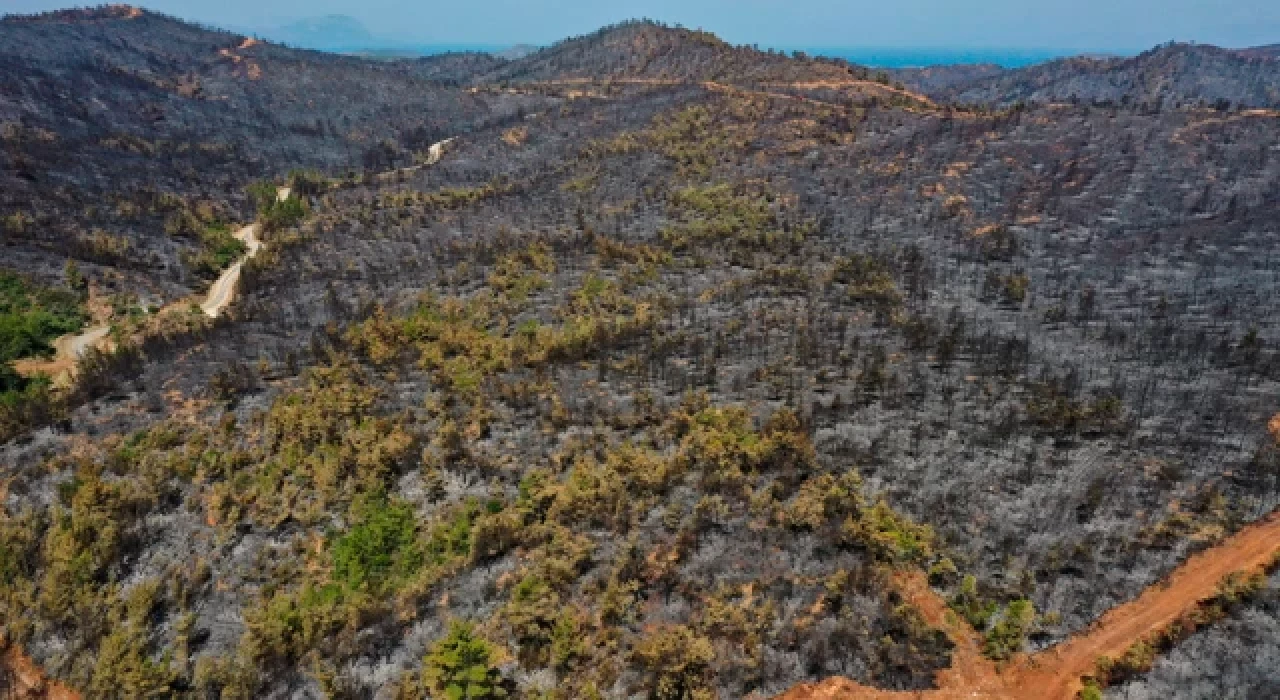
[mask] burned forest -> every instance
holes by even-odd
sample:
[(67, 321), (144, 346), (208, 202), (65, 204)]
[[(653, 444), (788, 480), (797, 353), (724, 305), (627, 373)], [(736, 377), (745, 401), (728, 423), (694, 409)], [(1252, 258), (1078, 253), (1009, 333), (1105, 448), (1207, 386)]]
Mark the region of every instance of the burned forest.
[[(0, 649), (40, 670), (41, 686), (0, 665), (0, 696), (243, 698), (767, 698), (834, 677), (887, 692), (932, 690), (965, 651), (918, 600), (931, 595), (972, 632), (975, 651), (998, 667), (1085, 635), (1107, 611), (1139, 597), (1189, 559), (1268, 517), (1280, 502), (1280, 117), (1273, 107), (1280, 62), (1270, 56), (1161, 59), (1173, 46), (1132, 60), (1132, 98), (1065, 87), (1025, 96), (1038, 74), (980, 76), (940, 91), (841, 61), (730, 46), (710, 34), (644, 21), (621, 23), (511, 61), (478, 53), (383, 61), (291, 49), (116, 5), (0, 20), (0, 618)], [(1255, 573), (1225, 578), (1182, 626), (1144, 639), (1075, 680), (1082, 698), (1269, 697), (1280, 690), (1274, 560)], [(60, 374), (37, 369), (61, 356), (55, 339), (97, 325), (110, 329)], [(235, 299), (214, 318), (200, 312), (200, 297), (238, 260)], [(1093, 85), (1097, 66), (1064, 62), (1050, 66), (1056, 86)], [(1184, 96), (1215, 70), (1230, 92)], [(235, 231), (256, 224), (263, 249), (250, 258)]]

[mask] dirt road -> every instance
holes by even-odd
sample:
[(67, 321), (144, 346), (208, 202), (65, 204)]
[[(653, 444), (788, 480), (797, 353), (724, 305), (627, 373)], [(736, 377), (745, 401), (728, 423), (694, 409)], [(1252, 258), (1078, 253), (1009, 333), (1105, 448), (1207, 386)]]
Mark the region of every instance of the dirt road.
[[(54, 340), (55, 357), (51, 360), (33, 358), (20, 360), (14, 363), (15, 369), (24, 375), (47, 374), (63, 383), (68, 382), (79, 358), (91, 347), (102, 347), (110, 332), (110, 324), (92, 327), (76, 334), (64, 335)], [(234, 293), (244, 261), (256, 255), (263, 245), (258, 236), (260, 226), (255, 223), (242, 228), (232, 235), (247, 245), (247, 253), (222, 273), (212, 286), (201, 308), (208, 316), (216, 318), (234, 298)], [(283, 201), (290, 196), (292, 190), (286, 186), (277, 189), (278, 200)], [(433, 154), (438, 161), (439, 155), (433, 145)]]
[(105, 348), (110, 330), (110, 324), (94, 326), (81, 333), (61, 336), (54, 340), (52, 344), (55, 350), (55, 358), (48, 360), (37, 358), (25, 358), (14, 362), (15, 370), (26, 377), (44, 373), (54, 378), (57, 383), (66, 383), (70, 375), (75, 369), (78, 359), (91, 347)]
[(1280, 512), (1275, 512), (1215, 547), (1190, 558), (1161, 583), (1149, 587), (1136, 599), (1112, 609), (1097, 621), (1086, 633), (1033, 656), (1019, 668), (1019, 686), (1023, 688), (1042, 688), (1045, 692), (1038, 697), (1072, 697), (1080, 688), (1081, 676), (1092, 671), (1099, 656), (1118, 657), (1136, 641), (1162, 629), (1206, 599), (1216, 594), (1219, 581), (1236, 571), (1252, 572), (1268, 566), (1280, 552)]
[[(259, 224), (255, 223), (242, 228), (232, 235), (246, 244), (248, 250), (245, 256), (231, 265), (214, 283), (201, 307), (206, 315), (216, 318), (234, 298), (234, 292), (239, 279), (243, 263), (254, 256), (263, 246), (258, 236)], [(288, 197), (288, 188), (280, 188), (280, 200)]]
[[(880, 93), (908, 98), (928, 107), (936, 106), (928, 97), (873, 81), (851, 79), (842, 81), (797, 82), (780, 82), (762, 83), (761, 87), (770, 89), (753, 89), (712, 81), (692, 81), (677, 79), (645, 78), (614, 78), (606, 80), (587, 78), (570, 78), (565, 79), (531, 82), (528, 86), (590, 86), (608, 84), (646, 85), (653, 86), (699, 85), (709, 91), (734, 95), (762, 97), (804, 103), (820, 107), (849, 111), (849, 106), (805, 96), (775, 91), (780, 89), (811, 90), (823, 89), (836, 91), (851, 89), (864, 93)], [(512, 95), (525, 92), (518, 87), (509, 87), (504, 90)], [(474, 94), (485, 88), (473, 87), (468, 90)], [(586, 96), (592, 94), (584, 90), (578, 96)]]
[[(243, 263), (257, 254), (264, 244), (258, 237), (261, 227), (257, 222), (240, 229), (232, 235), (247, 246), (246, 254), (230, 266), (212, 285), (206, 299), (201, 305), (202, 312), (215, 319), (234, 298), (234, 294), (240, 275)], [(289, 198), (292, 193), (291, 187), (277, 187), (277, 201), (283, 201)]]
[(845, 678), (832, 678), (817, 684), (803, 684), (778, 697), (782, 700), (825, 700), (933, 698), (941, 699), (978, 698), (1065, 700), (1075, 697), (1081, 687), (1081, 676), (1092, 672), (1099, 656), (1119, 657), (1135, 642), (1161, 630), (1216, 593), (1219, 582), (1233, 572), (1254, 572), (1269, 566), (1280, 553), (1280, 511), (1276, 511), (1210, 549), (1188, 559), (1165, 579), (1147, 588), (1138, 598), (1109, 610), (1090, 628), (1063, 643), (1039, 653), (1017, 657), (1002, 669), (981, 655), (976, 632), (948, 610), (945, 602), (930, 588), (921, 572), (900, 575), (896, 581), (901, 593), (917, 607), (929, 624), (946, 632), (956, 646), (950, 667), (936, 674), (936, 689), (924, 691), (889, 691), (863, 686)]
[(457, 139), (451, 138), (433, 144), (429, 147), (426, 160), (421, 164), (413, 166), (391, 170), (386, 172), (380, 173), (375, 176), (378, 181), (383, 181), (392, 180), (398, 177), (410, 174), (427, 167), (437, 164), (443, 157), (445, 148), (451, 143)]

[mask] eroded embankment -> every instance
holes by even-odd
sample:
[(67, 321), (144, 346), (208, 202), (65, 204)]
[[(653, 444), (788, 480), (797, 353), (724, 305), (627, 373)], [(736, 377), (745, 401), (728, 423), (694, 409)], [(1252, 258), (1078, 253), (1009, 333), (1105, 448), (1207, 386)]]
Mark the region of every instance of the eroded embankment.
[(1074, 697), (1082, 687), (1082, 677), (1093, 672), (1099, 657), (1120, 657), (1132, 644), (1159, 633), (1215, 595), (1223, 578), (1237, 572), (1252, 573), (1270, 567), (1280, 554), (1280, 511), (1276, 511), (1209, 549), (1189, 558), (1166, 578), (1147, 588), (1138, 598), (1110, 610), (1088, 629), (1056, 646), (1031, 655), (1022, 655), (1001, 667), (981, 656), (977, 633), (956, 615), (950, 614), (943, 599), (929, 587), (921, 572), (903, 574), (896, 580), (904, 596), (918, 608), (929, 624), (945, 631), (955, 644), (951, 667), (938, 672), (934, 691), (889, 691), (863, 686), (845, 678), (832, 678), (820, 683), (799, 685), (781, 696), (779, 700), (817, 700), (898, 698), (941, 698), (1065, 699)]

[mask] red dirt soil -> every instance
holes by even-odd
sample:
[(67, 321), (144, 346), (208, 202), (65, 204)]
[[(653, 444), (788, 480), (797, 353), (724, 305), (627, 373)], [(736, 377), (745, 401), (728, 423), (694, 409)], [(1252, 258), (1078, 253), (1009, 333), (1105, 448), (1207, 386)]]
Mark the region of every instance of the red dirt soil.
[(1111, 609), (1085, 631), (1052, 648), (1030, 655), (1021, 655), (1001, 667), (981, 656), (978, 634), (948, 609), (945, 602), (930, 588), (921, 572), (903, 573), (896, 580), (904, 597), (918, 608), (928, 623), (946, 632), (955, 645), (951, 666), (936, 673), (936, 689), (920, 691), (890, 691), (864, 686), (844, 678), (831, 678), (819, 683), (795, 686), (777, 700), (825, 700), (933, 698), (982, 698), (1056, 700), (1074, 698), (1082, 686), (1082, 676), (1091, 673), (1099, 656), (1118, 657), (1136, 641), (1162, 630), (1217, 592), (1218, 584), (1231, 572), (1250, 573), (1268, 568), (1280, 554), (1280, 511), (1276, 511), (1209, 549), (1189, 558), (1164, 580), (1147, 588), (1137, 599)]
[(8, 645), (0, 633), (0, 696), (8, 700), (82, 700), (79, 693), (59, 683), (49, 680), (38, 666), (15, 646)]

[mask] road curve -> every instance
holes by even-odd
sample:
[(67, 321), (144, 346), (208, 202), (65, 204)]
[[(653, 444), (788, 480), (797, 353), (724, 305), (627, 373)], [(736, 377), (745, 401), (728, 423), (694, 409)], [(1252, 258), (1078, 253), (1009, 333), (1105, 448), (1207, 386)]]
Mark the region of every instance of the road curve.
[[(262, 243), (258, 236), (259, 224), (255, 223), (244, 227), (235, 233), (234, 237), (246, 244), (248, 250), (245, 255), (230, 266), (212, 285), (205, 301), (201, 303), (201, 310), (211, 318), (217, 318), (220, 314), (233, 299), (244, 261), (254, 256), (262, 248)], [(288, 188), (281, 188), (281, 199), (287, 198)]]
[[(261, 227), (259, 223), (253, 223), (240, 229), (232, 235), (247, 246), (246, 254), (230, 266), (212, 285), (205, 301), (201, 303), (201, 310), (211, 318), (217, 318), (226, 307), (234, 298), (235, 289), (239, 279), (243, 263), (257, 254), (264, 244), (258, 237)], [(277, 200), (282, 202), (290, 197), (292, 192), (291, 187), (277, 187)]]
[(1034, 654), (1020, 655), (1001, 667), (981, 656), (977, 633), (966, 622), (949, 612), (945, 601), (929, 587), (922, 572), (901, 575), (896, 585), (900, 592), (915, 605), (930, 625), (947, 633), (956, 646), (951, 667), (939, 671), (935, 676), (936, 689), (908, 691), (892, 691), (865, 686), (838, 676), (818, 683), (802, 684), (779, 696), (775, 700), (954, 700), (978, 698), (993, 700), (1071, 700), (1082, 687), (1082, 676), (1092, 672), (1099, 656), (1119, 657), (1135, 642), (1161, 631), (1214, 596), (1223, 577), (1236, 572), (1247, 573), (1270, 570), (1280, 555), (1280, 509), (1209, 548), (1190, 557), (1166, 577), (1145, 589), (1137, 598), (1111, 609), (1088, 628), (1060, 644)]
[[(81, 333), (62, 336), (54, 340), (55, 356), (51, 361), (19, 360), (19, 370), (28, 373), (42, 372), (57, 375), (72, 372), (78, 359), (91, 347), (100, 347), (110, 332), (110, 324), (90, 327)], [(258, 253), (264, 244), (258, 237), (261, 225), (254, 223), (242, 228), (232, 235), (246, 244), (248, 253), (225, 270), (213, 284), (199, 308), (211, 318), (217, 318), (234, 299), (234, 294), (244, 262)], [(443, 158), (445, 148), (456, 139), (450, 138), (433, 144), (429, 147), (427, 160), (421, 165), (381, 174), (379, 177), (393, 176), (398, 173), (413, 171), (436, 164)], [(292, 189), (286, 186), (277, 188), (277, 197), (280, 202), (292, 195)]]
[(57, 357), (68, 357), (76, 360), (90, 348), (94, 347), (110, 333), (110, 324), (105, 324), (93, 327), (79, 334), (65, 335), (54, 340), (53, 344)]

